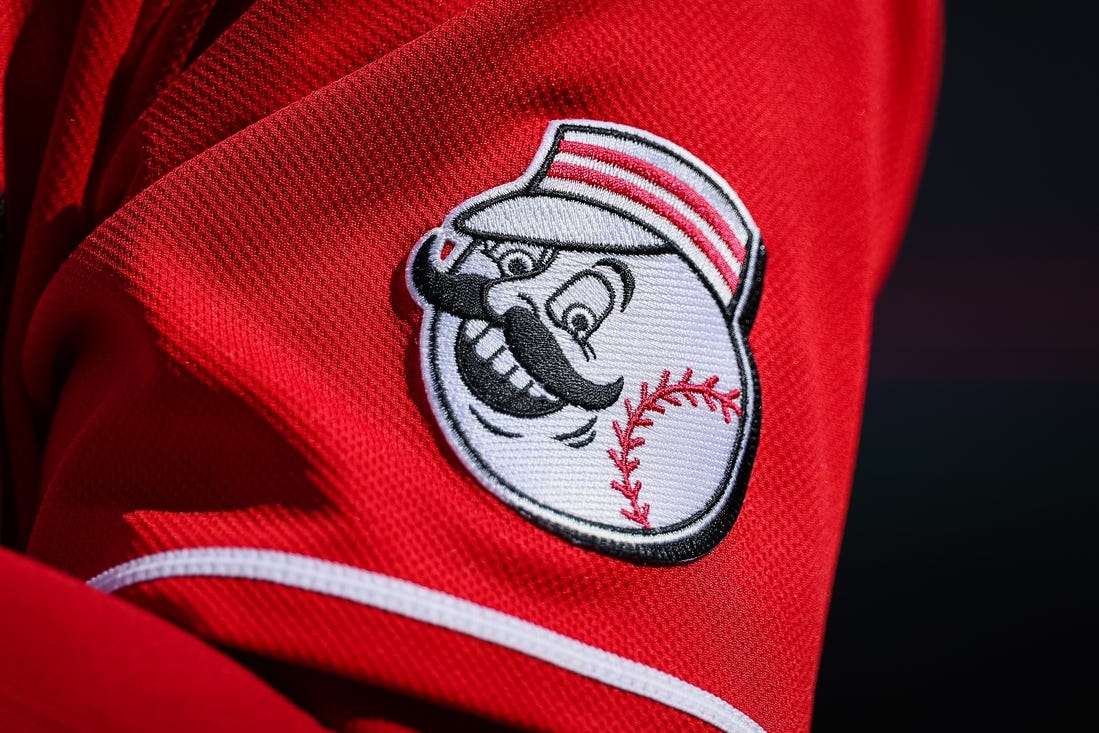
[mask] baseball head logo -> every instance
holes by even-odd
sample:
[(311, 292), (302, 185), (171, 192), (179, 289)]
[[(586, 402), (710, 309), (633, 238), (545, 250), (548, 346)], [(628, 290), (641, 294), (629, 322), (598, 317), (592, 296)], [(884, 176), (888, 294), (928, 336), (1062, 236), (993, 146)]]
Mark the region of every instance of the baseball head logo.
[(409, 260), (408, 287), (425, 312), (421, 337), (421, 367), (434, 415), (453, 449), (483, 486), (535, 522), (576, 543), (640, 562), (678, 562), (697, 558), (714, 547), (730, 529), (739, 509), (752, 461), (760, 417), (760, 396), (746, 336), (760, 292), (763, 258), (758, 231), (736, 193), (715, 173), (680, 147), (640, 130), (597, 121), (555, 121), (522, 178), (462, 203), (419, 241)]

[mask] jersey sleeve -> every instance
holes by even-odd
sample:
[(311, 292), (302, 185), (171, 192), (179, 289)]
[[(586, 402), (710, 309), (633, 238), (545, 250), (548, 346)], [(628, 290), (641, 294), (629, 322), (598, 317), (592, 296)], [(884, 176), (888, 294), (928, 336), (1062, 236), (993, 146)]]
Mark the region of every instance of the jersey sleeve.
[[(429, 728), (416, 709), (522, 728), (586, 731), (669, 730), (808, 731), (824, 624), (858, 441), (873, 303), (900, 238), (920, 168), (938, 76), (940, 9), (935, 2), (460, 2), (150, 3), (87, 3), (67, 25), (31, 2), (7, 61), (6, 109), (27, 111), (5, 117), (8, 312), (2, 369), (6, 428), (5, 539), (34, 558), (163, 617), (245, 662), (328, 727), (350, 731), (383, 719)], [(65, 49), (66, 64), (41, 62), (42, 48)]]

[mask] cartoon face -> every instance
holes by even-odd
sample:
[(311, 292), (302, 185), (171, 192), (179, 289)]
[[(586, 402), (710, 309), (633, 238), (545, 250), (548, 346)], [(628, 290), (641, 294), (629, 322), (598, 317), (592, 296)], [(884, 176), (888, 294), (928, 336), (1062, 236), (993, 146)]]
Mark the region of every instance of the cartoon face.
[[(558, 220), (560, 203), (532, 189), (530, 173), (523, 179), (457, 207), (442, 227), (426, 234), (410, 256), (409, 287), (425, 312), (421, 342), (421, 363), (433, 412), (451, 445), (481, 484), (535, 521), (577, 543), (636, 560), (663, 562), (690, 559), (712, 548), (735, 519), (751, 447), (749, 437), (759, 407), (754, 373), (738, 320), (735, 297), (723, 303), (722, 293), (748, 290), (706, 275), (720, 268), (704, 269), (669, 236), (642, 228), (618, 209), (599, 208), (604, 221), (566, 237), (551, 225), (538, 230), (537, 219)], [(726, 267), (744, 272), (757, 263), (747, 257)]]

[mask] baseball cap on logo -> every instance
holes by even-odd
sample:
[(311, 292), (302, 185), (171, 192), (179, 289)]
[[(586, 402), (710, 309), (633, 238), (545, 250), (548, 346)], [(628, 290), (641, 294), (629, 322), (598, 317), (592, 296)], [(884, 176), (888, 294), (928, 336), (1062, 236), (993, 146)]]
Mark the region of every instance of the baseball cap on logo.
[(455, 228), (475, 238), (543, 241), (556, 247), (623, 252), (637, 252), (674, 247), (686, 256), (726, 307), (730, 307), (748, 256), (745, 244), (755, 237), (754, 226), (741, 212), (744, 208), (734, 192), (713, 171), (674, 145), (650, 135), (597, 123), (583, 121), (560, 123), (535, 157), (529, 182), (518, 190), (510, 186), (490, 191), (454, 219)]
[(729, 532), (739, 511), (754, 453), (760, 417), (758, 380), (745, 337), (761, 285), (763, 253), (757, 230), (740, 199), (714, 171), (683, 149), (646, 131), (603, 122), (563, 121), (551, 123), (524, 176), (458, 205), (438, 228), (423, 236), (409, 260), (408, 286), (425, 313), (421, 336), (421, 367), (432, 410), (449, 444), (479, 483), (532, 521), (574, 543), (638, 562), (683, 562), (706, 554)]

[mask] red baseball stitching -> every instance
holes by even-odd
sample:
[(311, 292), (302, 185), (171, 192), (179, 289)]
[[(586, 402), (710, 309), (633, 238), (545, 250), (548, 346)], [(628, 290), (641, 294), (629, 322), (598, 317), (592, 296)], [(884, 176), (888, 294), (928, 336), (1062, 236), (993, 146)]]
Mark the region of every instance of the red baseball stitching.
[(632, 472), (638, 468), (640, 460), (629, 455), (631, 451), (644, 445), (646, 438), (633, 436), (635, 429), (653, 426), (653, 419), (644, 415), (651, 412), (665, 414), (667, 407), (660, 402), (676, 407), (682, 406), (684, 397), (693, 408), (698, 406), (700, 397), (712, 413), (720, 406), (726, 424), (730, 424), (734, 413), (738, 418), (743, 415), (738, 401), (741, 395), (740, 390), (735, 389), (722, 393), (715, 388), (719, 378), (716, 374), (702, 382), (692, 383), (693, 369), (687, 368), (680, 381), (669, 385), (670, 371), (665, 370), (657, 387), (651, 393), (648, 382), (641, 383), (640, 399), (635, 409), (628, 398), (624, 402), (627, 419), (625, 429), (615, 420), (613, 427), (619, 442), (620, 452), (613, 449), (608, 449), (609, 456), (621, 473), (622, 480), (611, 480), (611, 487), (630, 501), (630, 509), (620, 509), (623, 516), (647, 529), (652, 529), (648, 517), (650, 507), (648, 503), (640, 505), (639, 496), (642, 486), (641, 481), (632, 482)]

